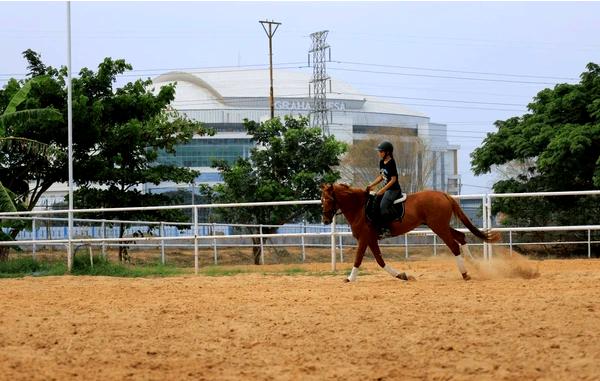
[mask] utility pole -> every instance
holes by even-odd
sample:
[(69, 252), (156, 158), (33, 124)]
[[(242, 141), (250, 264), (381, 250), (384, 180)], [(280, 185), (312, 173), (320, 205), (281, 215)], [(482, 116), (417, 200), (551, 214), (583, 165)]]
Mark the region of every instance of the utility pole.
[[(320, 127), (324, 135), (329, 135), (329, 121), (326, 97), (327, 87), (327, 80), (331, 84), (330, 78), (326, 72), (326, 52), (329, 52), (329, 61), (331, 61), (331, 53), (330, 46), (325, 43), (328, 33), (327, 29), (324, 31), (316, 32), (311, 34), (312, 42), (312, 47), (309, 53), (312, 53), (313, 77), (311, 81), (313, 91), (312, 114), (311, 123), (313, 127)], [(310, 56), (309, 58), (309, 66), (310, 64)], [(310, 94), (310, 86), (309, 91)]]
[[(274, 102), (273, 81), (273, 76), (272, 53), (272, 39), (276, 31), (281, 23), (272, 21), (259, 21), (268, 37), (269, 41), (269, 56), (270, 78), (270, 111), (271, 119), (275, 118), (274, 117)], [(268, 25), (268, 31), (266, 26), (264, 25)], [(273, 29), (273, 25), (276, 27)]]

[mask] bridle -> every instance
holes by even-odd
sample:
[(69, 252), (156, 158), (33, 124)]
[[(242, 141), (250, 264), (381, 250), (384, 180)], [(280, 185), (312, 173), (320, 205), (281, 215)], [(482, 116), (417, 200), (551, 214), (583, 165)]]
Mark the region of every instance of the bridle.
[(341, 211), (338, 212), (338, 210), (337, 203), (335, 197), (335, 193), (331, 193), (333, 194), (328, 198), (324, 200), (332, 201), (331, 202), (332, 207), (330, 209), (322, 211), (324, 212), (323, 213), (326, 217), (328, 214), (332, 214), (331, 215), (330, 219), (332, 219), (337, 215), (341, 214)]

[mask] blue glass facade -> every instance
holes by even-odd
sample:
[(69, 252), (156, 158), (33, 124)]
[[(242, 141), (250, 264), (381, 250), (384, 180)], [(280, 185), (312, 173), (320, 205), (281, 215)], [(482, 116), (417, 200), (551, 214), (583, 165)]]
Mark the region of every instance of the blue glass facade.
[(163, 150), (159, 151), (157, 162), (163, 164), (173, 165), (181, 167), (211, 167), (215, 160), (224, 160), (231, 164), (240, 157), (245, 158), (249, 157), (250, 151), (254, 144), (249, 138), (211, 138), (207, 139), (194, 139), (186, 144), (175, 146), (175, 154), (168, 153)]

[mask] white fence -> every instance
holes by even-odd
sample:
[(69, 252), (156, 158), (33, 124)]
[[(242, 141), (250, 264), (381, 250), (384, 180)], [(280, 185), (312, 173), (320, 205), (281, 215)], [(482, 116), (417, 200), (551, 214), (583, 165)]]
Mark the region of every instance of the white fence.
[[(509, 243), (499, 243), (492, 245), (488, 244), (484, 245), (484, 254), (489, 259), (491, 258), (493, 246), (509, 246), (511, 253), (513, 249), (512, 237), (514, 232), (539, 232), (562, 231), (587, 231), (587, 241), (580, 241), (560, 242), (560, 244), (587, 244), (588, 252), (588, 258), (591, 258), (592, 249), (590, 245), (599, 243), (599, 241), (591, 241), (591, 232), (600, 230), (600, 216), (598, 216), (598, 220), (594, 221), (587, 225), (577, 226), (553, 226), (531, 227), (494, 227), (492, 224), (492, 201), (496, 198), (512, 198), (535, 197), (550, 197), (573, 196), (595, 196), (600, 195), (600, 191), (596, 190), (590, 191), (574, 191), (552, 192), (516, 193), (488, 194), (482, 198), (484, 215), (484, 228), (494, 228), (496, 231), (509, 233)], [(548, 244), (553, 242), (539, 242), (535, 243), (519, 243), (519, 245), (538, 244)]]
[[(306, 247), (305, 238), (316, 237), (326, 241), (331, 251), (331, 267), (335, 272), (338, 251), (342, 262), (344, 249), (343, 237), (350, 237), (351, 233), (347, 225), (336, 226), (335, 222), (329, 227), (322, 225), (290, 225), (276, 226), (281, 229), (296, 229), (301, 231), (272, 234), (265, 234), (261, 229), (275, 226), (269, 225), (203, 224), (198, 222), (198, 210), (206, 208), (244, 207), (258, 207), (282, 205), (320, 205), (320, 200), (299, 201), (223, 204), (214, 204), (102, 209), (76, 209), (72, 213), (88, 213), (151, 210), (188, 209), (192, 211), (193, 223), (86, 219), (74, 219), (74, 221), (89, 224), (101, 224), (96, 232), (94, 226), (87, 226), (93, 231), (85, 237), (51, 239), (40, 234), (38, 227), (39, 221), (67, 221), (67, 218), (39, 217), (44, 215), (67, 214), (69, 210), (55, 210), (7, 213), (0, 213), (1, 219), (31, 219), (33, 227), (28, 238), (25, 232), (16, 242), (2, 241), (0, 245), (31, 245), (34, 257), (37, 245), (62, 245), (83, 244), (101, 246), (104, 250), (107, 245), (124, 245), (134, 241), (140, 245), (160, 246), (161, 254), (161, 262), (165, 264), (165, 247), (183, 245), (194, 248), (195, 271), (198, 272), (198, 247), (212, 247), (214, 252), (214, 263), (218, 262), (218, 242), (249, 239), (254, 238), (260, 240), (261, 262), (264, 263), (265, 238), (299, 238), (302, 249), (302, 259), (304, 260)], [(563, 242), (560, 244), (587, 244), (589, 258), (592, 253), (592, 245), (600, 242), (592, 239), (592, 231), (600, 230), (600, 220), (594, 224), (579, 226), (511, 227), (494, 227), (495, 231), (508, 232), (509, 238), (508, 242), (492, 244), (482, 244), (485, 258), (491, 259), (494, 246), (508, 246), (512, 253), (513, 245), (513, 233), (523, 232), (558, 231), (587, 231), (587, 240)], [(481, 212), (484, 230), (493, 227), (492, 222), (491, 206), (493, 198), (508, 197), (536, 197), (600, 195), (600, 191), (586, 191), (582, 192), (557, 192), (469, 195), (457, 196), (457, 198), (481, 200)], [(145, 225), (155, 225), (158, 230), (158, 235), (119, 238), (107, 234), (106, 225), (118, 223)], [(405, 258), (409, 257), (409, 236), (431, 236), (434, 256), (439, 245), (443, 245), (429, 229), (418, 229), (396, 239), (396, 243), (405, 247)], [(233, 226), (258, 227), (258, 234), (226, 234), (225, 228)], [(171, 227), (187, 225), (191, 228), (182, 231)], [(519, 243), (520, 246), (535, 243)], [(544, 244), (549, 242), (538, 242), (534, 244)], [(465, 228), (460, 231), (469, 232)]]

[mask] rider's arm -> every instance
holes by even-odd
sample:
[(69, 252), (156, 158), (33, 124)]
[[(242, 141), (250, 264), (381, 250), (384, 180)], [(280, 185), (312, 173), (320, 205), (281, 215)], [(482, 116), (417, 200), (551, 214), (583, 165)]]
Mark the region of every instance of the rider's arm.
[(367, 186), (367, 191), (369, 191), (376, 185), (380, 183), (383, 179), (384, 178), (380, 175), (378, 175), (372, 183)]
[(397, 178), (396, 176), (392, 176), (386, 185), (377, 192), (378, 195), (383, 195), (393, 184), (397, 182)]

